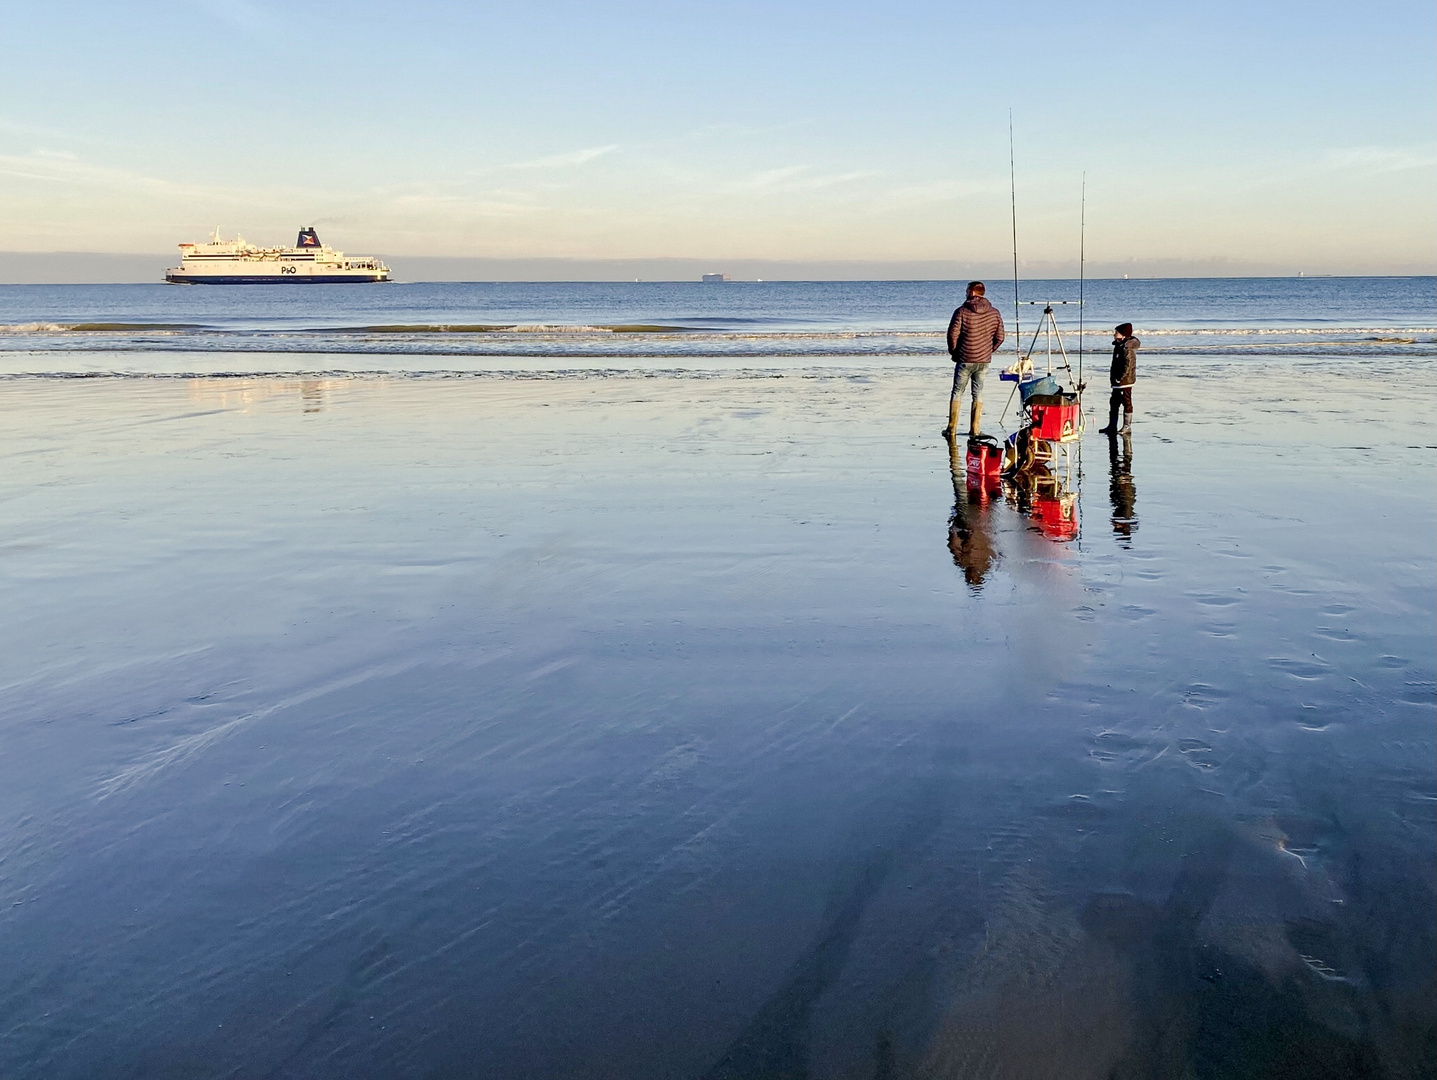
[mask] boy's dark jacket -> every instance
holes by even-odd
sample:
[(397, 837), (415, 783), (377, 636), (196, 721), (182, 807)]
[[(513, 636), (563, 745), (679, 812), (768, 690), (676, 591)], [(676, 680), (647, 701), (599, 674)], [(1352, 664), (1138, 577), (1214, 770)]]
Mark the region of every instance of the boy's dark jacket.
[(1140, 342), (1137, 337), (1128, 337), (1122, 341), (1114, 343), (1110, 380), (1112, 386), (1129, 386), (1135, 383), (1136, 375), (1136, 357)]

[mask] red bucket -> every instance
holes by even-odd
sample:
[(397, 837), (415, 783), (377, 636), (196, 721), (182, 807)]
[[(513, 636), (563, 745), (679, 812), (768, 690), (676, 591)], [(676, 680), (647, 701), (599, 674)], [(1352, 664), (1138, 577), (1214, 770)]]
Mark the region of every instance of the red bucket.
[(984, 437), (980, 439), (970, 439), (967, 444), (966, 471), (967, 483), (969, 487), (988, 487), (1000, 483), (1002, 463), (1002, 446), (990, 437)]

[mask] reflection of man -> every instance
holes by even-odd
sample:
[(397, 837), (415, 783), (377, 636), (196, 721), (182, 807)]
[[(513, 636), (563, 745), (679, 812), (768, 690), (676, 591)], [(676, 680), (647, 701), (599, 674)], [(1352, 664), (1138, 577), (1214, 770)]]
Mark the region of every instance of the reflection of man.
[[(1133, 411), (1132, 391), (1136, 377), (1136, 357), (1140, 342), (1133, 334), (1132, 323), (1124, 323), (1115, 327), (1112, 364), (1110, 372), (1111, 391), (1109, 420), (1107, 426), (1100, 429), (1100, 433), (1112, 435), (1121, 430), (1125, 433), (1131, 430)], [(1123, 426), (1119, 430), (1117, 423), (1119, 406), (1123, 407)]]
[(954, 492), (954, 506), (949, 520), (948, 547), (955, 563), (963, 572), (967, 584), (976, 591), (981, 587), (987, 574), (999, 557), (992, 535), (983, 493), (979, 491), (969, 492), (966, 485), (964, 461), (957, 442), (950, 441), (950, 467)]
[(1136, 493), (1132, 473), (1132, 445), (1130, 435), (1124, 434), (1119, 438), (1109, 439), (1110, 485), (1110, 494), (1112, 505), (1112, 525), (1114, 533), (1126, 544), (1137, 527), (1135, 508)]
[(942, 434), (947, 438), (953, 438), (958, 428), (958, 416), (964, 391), (971, 385), (970, 438), (980, 435), (983, 377), (992, 355), (1006, 338), (1002, 316), (985, 297), (985, 285), (980, 280), (968, 283), (965, 302), (953, 312), (947, 332), (947, 348), (955, 364), (954, 380), (950, 398), (949, 421)]

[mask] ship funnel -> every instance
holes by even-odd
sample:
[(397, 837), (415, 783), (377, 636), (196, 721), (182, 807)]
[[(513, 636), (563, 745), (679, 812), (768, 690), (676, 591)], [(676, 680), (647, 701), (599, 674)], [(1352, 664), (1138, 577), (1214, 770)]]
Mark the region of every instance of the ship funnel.
[(301, 248), (317, 248), (321, 246), (316, 230), (312, 227), (304, 227), (299, 230), (296, 247)]

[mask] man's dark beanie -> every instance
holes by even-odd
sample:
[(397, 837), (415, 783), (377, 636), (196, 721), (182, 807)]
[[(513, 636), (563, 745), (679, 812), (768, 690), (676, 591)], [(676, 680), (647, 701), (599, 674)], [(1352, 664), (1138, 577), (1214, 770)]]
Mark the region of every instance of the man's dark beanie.
[(1115, 332), (1116, 332), (1124, 336), (1132, 336), (1133, 332), (1133, 325), (1130, 323), (1123, 323), (1115, 327)]

